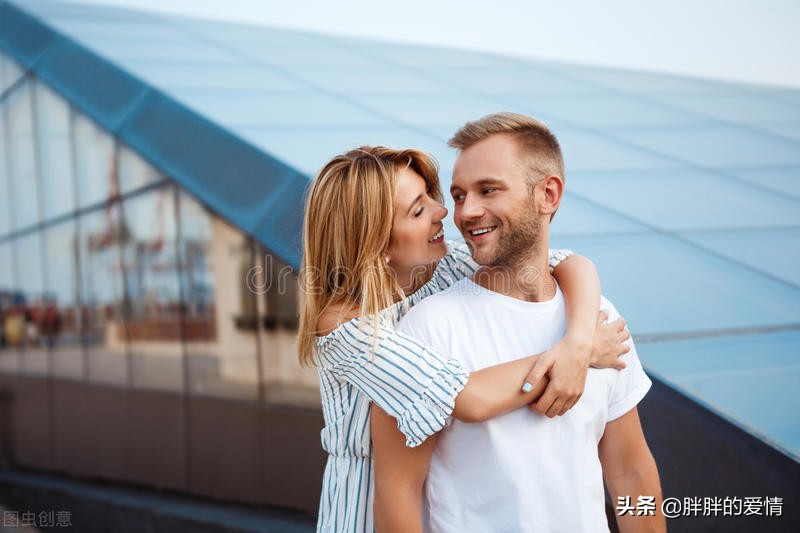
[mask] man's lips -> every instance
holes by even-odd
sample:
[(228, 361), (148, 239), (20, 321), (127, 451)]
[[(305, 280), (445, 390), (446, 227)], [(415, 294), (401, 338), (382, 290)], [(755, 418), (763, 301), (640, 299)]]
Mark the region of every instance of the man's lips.
[(486, 239), (494, 232), (497, 227), (496, 225), (490, 225), (486, 226), (481, 226), (470, 229), (464, 230), (469, 239), (474, 242), (480, 242)]

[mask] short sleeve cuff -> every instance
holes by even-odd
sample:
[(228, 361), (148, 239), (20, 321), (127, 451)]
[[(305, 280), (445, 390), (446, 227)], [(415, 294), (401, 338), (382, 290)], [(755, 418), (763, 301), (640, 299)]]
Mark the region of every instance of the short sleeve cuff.
[(568, 249), (550, 249), (548, 257), (548, 264), (550, 269), (552, 270), (566, 258), (573, 254), (573, 251)]
[(651, 387), (652, 381), (644, 373), (643, 378), (635, 389), (634, 389), (621, 400), (609, 406), (607, 417), (607, 422), (614, 420), (625, 414), (638, 404), (644, 397)]
[(406, 446), (415, 447), (421, 444), (429, 437), (441, 430), (452, 413), (455, 406), (455, 399), (462, 390), (468, 381), (469, 373), (457, 360), (449, 359), (444, 362), (444, 366), (434, 376), (428, 389), (417, 398), (401, 415), (398, 419), (398, 428), (406, 437)]

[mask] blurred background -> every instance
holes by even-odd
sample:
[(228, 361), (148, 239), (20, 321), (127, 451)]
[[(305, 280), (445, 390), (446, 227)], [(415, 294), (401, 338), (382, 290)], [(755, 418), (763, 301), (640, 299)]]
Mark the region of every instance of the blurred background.
[[(796, 531), (800, 526), (800, 268), (800, 40), (794, 32), (800, 8), (793, 2), (620, 3), (613, 8), (587, 3), (501, 2), (491, 9), (478, 2), (407, 3), (390, 9), (373, 3), (312, 3), (120, 1), (77, 2), (0, 0), (0, 461), (0, 502), (13, 511), (72, 509), (72, 525), (82, 531), (119, 530), (119, 523), (172, 524), (168, 529), (310, 530), (315, 519), (324, 458), (318, 438), (322, 423), (316, 372), (296, 364), (297, 303), (303, 197), (310, 179), (332, 155), (365, 143), (421, 148), (437, 156), (446, 190), (455, 156), (445, 142), (463, 122), (504, 109), (542, 118), (561, 140), (567, 167), (566, 196), (553, 225), (551, 246), (571, 248), (596, 262), (606, 294), (625, 316), (654, 387), (640, 408), (667, 497), (760, 498), (760, 511), (749, 516), (689, 515), (669, 521), (672, 531)], [(451, 221), (446, 236), (459, 237)]]

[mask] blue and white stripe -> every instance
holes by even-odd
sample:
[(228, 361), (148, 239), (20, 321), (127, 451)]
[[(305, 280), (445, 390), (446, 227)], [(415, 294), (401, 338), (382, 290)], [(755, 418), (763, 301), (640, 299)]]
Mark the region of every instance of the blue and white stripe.
[[(448, 253), (440, 262), (431, 280), (407, 299), (407, 307), (400, 302), (380, 312), (377, 335), (371, 318), (357, 318), (343, 324), (329, 334), (317, 339), (315, 356), (320, 382), (323, 415), (326, 424), (321, 433), (322, 446), (329, 455), (324, 475), (317, 527), (317, 532), (373, 532), (373, 488), (369, 415), (370, 402), (374, 402), (398, 421), (398, 427), (405, 436), (407, 446), (416, 446), (441, 429), (453, 410), (456, 397), (467, 383), (468, 373), (462, 365), (413, 338), (395, 330), (395, 326), (407, 309), (426, 297), (447, 288), (460, 279), (473, 274), (477, 267), (464, 243), (448, 242)], [(552, 268), (570, 254), (568, 250), (550, 250), (550, 264)]]

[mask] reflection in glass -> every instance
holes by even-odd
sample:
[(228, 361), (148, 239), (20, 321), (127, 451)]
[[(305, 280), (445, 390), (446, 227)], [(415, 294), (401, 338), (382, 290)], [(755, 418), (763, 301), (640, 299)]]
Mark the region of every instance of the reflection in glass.
[(185, 302), (185, 325), (184, 329), (190, 393), (248, 400), (258, 399), (259, 377), (257, 355), (255, 296), (247, 286), (247, 276), (253, 264), (253, 251), (251, 241), (238, 230), (213, 215), (186, 193), (180, 192), (179, 205), (181, 238), (179, 242), (181, 287)]
[(45, 257), (45, 296), (40, 328), (43, 342), (52, 352), (53, 374), (59, 376), (80, 379), (84, 377), (83, 356), (81, 337), (81, 317), (78, 296), (77, 274), (78, 246), (74, 219), (49, 227), (44, 231)]
[(180, 289), (178, 283), (176, 253), (176, 229), (173, 192), (173, 186), (165, 186), (131, 198), (123, 203), (124, 220), (130, 236), (122, 247), (123, 263), (129, 306), (127, 318), (127, 328), (131, 354), (132, 384), (137, 387), (177, 391), (183, 391), (183, 345), (181, 335)]
[(127, 337), (123, 316), (124, 292), (119, 250), (130, 238), (129, 231), (120, 221), (118, 204), (83, 215), (78, 219), (79, 235), (79, 249), (81, 308), (79, 320), (82, 326), (82, 339), (87, 351), (89, 381), (111, 384), (124, 385), (128, 384)]
[(299, 405), (310, 407), (318, 407), (320, 402), (317, 372), (313, 367), (309, 368), (301, 367), (297, 362), (297, 330), (299, 314), (299, 282), (297, 272), (280, 258), (259, 246), (258, 266), (251, 282), (259, 296), (257, 300), (258, 304), (260, 345), (268, 348), (261, 352), (261, 366), (264, 384), (264, 398), (267, 403)]
[(8, 146), (9, 140), (6, 130), (5, 110), (5, 102), (0, 101), (0, 238), (4, 237), (11, 231), (10, 194), (10, 161), (9, 159), (10, 151)]
[(16, 290), (13, 276), (12, 247), (10, 241), (0, 242), (0, 371), (7, 372), (16, 372), (19, 368), (18, 348), (23, 337), (24, 323), (24, 312), (21, 307), (21, 296)]
[(37, 231), (16, 239), (12, 243), (12, 251), (15, 269), (16, 288), (21, 297), (19, 302), (18, 311), (24, 323), (18, 325), (19, 329), (14, 334), (14, 343), (20, 347), (22, 352), (22, 372), (33, 374), (48, 374), (48, 355), (45, 340), (41, 326), (43, 322), (43, 314), (45, 309), (43, 280), (42, 273), (42, 250), (41, 233)]
[(16, 62), (8, 56), (0, 52), (0, 95), (12, 86), (17, 80), (23, 76), (24, 72)]
[(73, 116), (73, 131), (75, 147), (75, 164), (79, 207), (87, 207), (116, 197), (119, 192), (118, 177), (115, 166), (114, 143), (113, 138), (88, 118), (76, 112)]
[(7, 154), (12, 155), (9, 159), (9, 170), (11, 180), (10, 199), (13, 206), (12, 217), (15, 228), (19, 229), (29, 227), (39, 222), (39, 203), (35, 157), (33, 122), (32, 111), (31, 84), (26, 82), (9, 95), (4, 106), (8, 139)]
[(124, 146), (120, 146), (119, 151), (119, 182), (121, 193), (126, 193), (140, 188), (163, 178), (163, 176), (153, 167), (132, 150)]
[(75, 208), (69, 126), (70, 114), (69, 105), (40, 81), (35, 84), (34, 100), (36, 107), (37, 132), (40, 176), (41, 180), (43, 216), (45, 220), (73, 211)]

